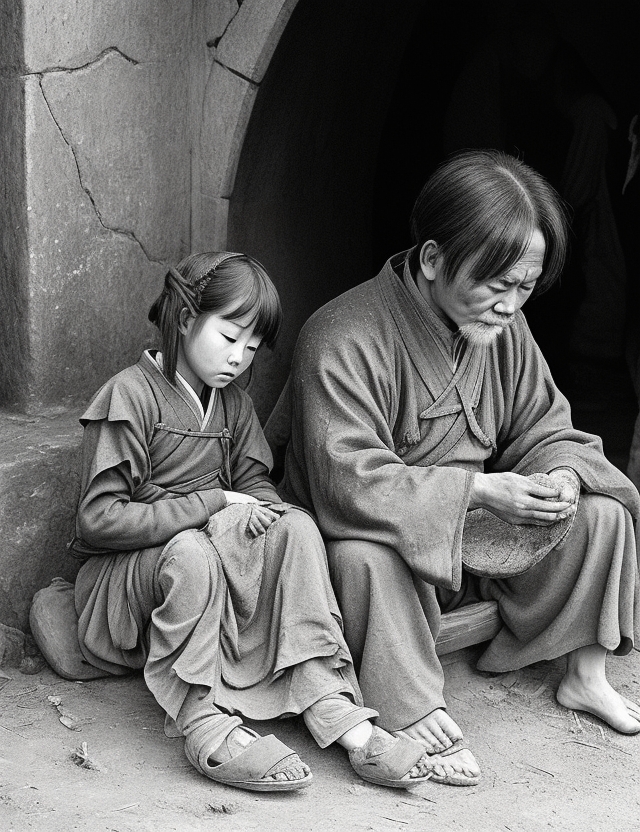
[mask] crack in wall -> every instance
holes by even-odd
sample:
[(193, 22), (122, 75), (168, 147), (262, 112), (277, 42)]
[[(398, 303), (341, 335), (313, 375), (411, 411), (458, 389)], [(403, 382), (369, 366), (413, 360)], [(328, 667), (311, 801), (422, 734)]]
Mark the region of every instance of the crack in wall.
[(55, 73), (68, 73), (79, 72), (95, 66), (104, 60), (110, 55), (115, 54), (135, 67), (141, 63), (130, 57), (116, 47), (108, 47), (101, 52), (96, 57), (84, 64), (76, 67), (55, 66), (49, 67), (30, 73), (26, 73), (21, 77), (40, 76)]
[(89, 187), (84, 183), (79, 162), (74, 148), (72, 144), (66, 136), (59, 122), (54, 114), (53, 110), (43, 87), (43, 76), (39, 74), (39, 86), (45, 103), (53, 121), (57, 128), (63, 140), (69, 149), (72, 155), (77, 173), (79, 183), (82, 189), (86, 194), (95, 212), (97, 218), (104, 229), (110, 232), (124, 236), (137, 244), (149, 262), (160, 265), (164, 265), (163, 261), (152, 258), (146, 250), (142, 243), (132, 231), (123, 228), (111, 227), (104, 221), (95, 199)]
[[(217, 48), (220, 42), (226, 34), (229, 28), (235, 19), (239, 11), (235, 11), (237, 12), (231, 16), (224, 29), (220, 35), (206, 42), (207, 47), (212, 48)], [(238, 6), (242, 5), (240, 0)]]
[(238, 71), (233, 69), (216, 58), (213, 62), (220, 65), (226, 70), (237, 77), (249, 83), (253, 87), (257, 89), (259, 85), (259, 83), (244, 75)]

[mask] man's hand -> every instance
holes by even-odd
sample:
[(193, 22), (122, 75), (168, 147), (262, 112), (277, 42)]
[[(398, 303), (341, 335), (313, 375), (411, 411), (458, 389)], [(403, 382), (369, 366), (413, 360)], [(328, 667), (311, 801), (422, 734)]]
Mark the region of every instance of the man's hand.
[(577, 503), (581, 485), (580, 479), (576, 472), (569, 468), (560, 468), (550, 471), (548, 475), (560, 489), (558, 499), (562, 501), (568, 501), (573, 504)]
[(254, 538), (265, 533), (271, 525), (282, 514), (268, 507), (269, 503), (265, 501), (261, 501), (250, 495), (239, 492), (227, 491), (223, 491), (228, 505), (236, 503), (251, 504), (251, 510), (246, 528), (248, 534)]
[(563, 499), (564, 494), (562, 488), (555, 483), (550, 487), (539, 484), (528, 477), (508, 472), (490, 474), (476, 473), (471, 490), (469, 509), (483, 508), (491, 512), (504, 521), (514, 525), (550, 525), (575, 513), (575, 500)]

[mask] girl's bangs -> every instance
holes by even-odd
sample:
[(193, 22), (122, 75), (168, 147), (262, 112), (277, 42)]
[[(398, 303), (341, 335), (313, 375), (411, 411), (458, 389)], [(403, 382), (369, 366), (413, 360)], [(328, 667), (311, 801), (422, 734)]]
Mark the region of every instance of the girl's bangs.
[(238, 297), (233, 306), (220, 315), (227, 320), (234, 320), (249, 317), (251, 321), (255, 323), (255, 334), (261, 337), (269, 347), (273, 344), (277, 336), (281, 324), (282, 314), (280, 303), (275, 289), (259, 273), (253, 274), (249, 273), (242, 281)]

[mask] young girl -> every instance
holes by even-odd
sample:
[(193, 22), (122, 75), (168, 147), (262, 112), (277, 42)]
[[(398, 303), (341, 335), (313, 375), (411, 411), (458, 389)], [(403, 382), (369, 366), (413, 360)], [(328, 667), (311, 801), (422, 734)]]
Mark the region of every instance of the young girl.
[(363, 707), (329, 578), (322, 539), (310, 515), (281, 501), (268, 477), (272, 459), (248, 395), (232, 382), (250, 365), (261, 342), (272, 346), (281, 322), (278, 294), (261, 264), (246, 255), (226, 252), (191, 255), (166, 274), (164, 289), (148, 315), (162, 335), (162, 352), (146, 351), (137, 364), (119, 373), (99, 390), (83, 416), (83, 478), (74, 550), (86, 559), (75, 582), (80, 644), (86, 660), (115, 675), (143, 667), (147, 685), (165, 712), (167, 729), (185, 737), (185, 754), (198, 771), (216, 781), (253, 790), (289, 790), (307, 786), (313, 775), (295, 753), (272, 735), (262, 737), (242, 724), (239, 714), (258, 721), (300, 713), (321, 748), (335, 741), (347, 748), (354, 770), (372, 782), (403, 787), (425, 781), (432, 772), (421, 745), (410, 738), (391, 736), (369, 722), (378, 713)]

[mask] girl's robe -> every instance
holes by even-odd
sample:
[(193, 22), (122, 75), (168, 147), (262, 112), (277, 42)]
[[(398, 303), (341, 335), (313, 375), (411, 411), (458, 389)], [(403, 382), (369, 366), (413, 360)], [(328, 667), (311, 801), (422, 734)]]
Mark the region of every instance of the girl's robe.
[[(193, 390), (178, 376), (175, 386), (167, 381), (151, 353), (145, 352), (137, 364), (116, 375), (97, 393), (80, 421), (85, 426), (83, 477), (73, 553), (86, 559), (75, 584), (81, 648), (89, 663), (116, 674), (144, 667), (147, 684), (167, 713), (175, 719), (191, 684), (211, 687), (217, 706), (259, 720), (300, 712), (325, 695), (342, 689), (359, 701), (359, 693), (342, 633), (340, 616), (329, 580), (323, 543), (311, 518), (299, 509), (281, 506), (284, 515), (256, 539), (245, 531), (252, 506), (245, 504), (226, 505), (223, 489), (246, 493), (273, 504), (282, 503), (268, 476), (272, 459), (249, 396), (234, 384), (215, 392), (205, 413)], [(171, 563), (175, 551), (186, 551), (194, 573), (177, 572)], [(204, 584), (212, 586), (202, 614), (193, 612)], [(185, 580), (186, 591), (174, 602), (176, 581)], [(207, 565), (205, 578), (197, 577), (204, 556)], [(162, 584), (159, 564), (170, 563)]]

